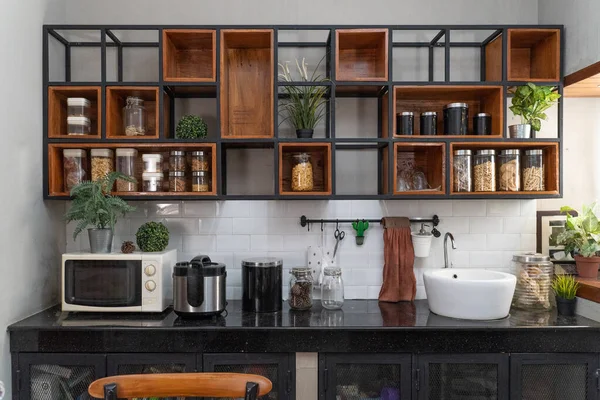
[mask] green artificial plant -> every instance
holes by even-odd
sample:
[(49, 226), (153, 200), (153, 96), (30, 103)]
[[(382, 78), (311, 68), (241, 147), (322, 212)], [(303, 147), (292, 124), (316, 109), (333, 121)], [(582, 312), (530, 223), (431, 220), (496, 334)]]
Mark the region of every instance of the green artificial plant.
[(139, 227), (136, 236), (137, 244), (141, 251), (146, 252), (157, 252), (164, 251), (168, 245), (169, 241), (169, 230), (162, 222), (148, 222)]
[(351, 223), (353, 228), (356, 232), (356, 241), (357, 245), (362, 245), (364, 242), (364, 233), (369, 227), (369, 222), (364, 220), (361, 221), (357, 220)]
[(208, 133), (208, 128), (206, 122), (201, 118), (197, 116), (191, 115), (187, 115), (182, 117), (178, 124), (176, 128), (176, 139), (195, 139), (206, 138)]
[(562, 274), (564, 275), (556, 275), (552, 283), (552, 287), (557, 297), (569, 300), (575, 299), (579, 285), (579, 284), (572, 275)]
[(555, 92), (556, 88), (549, 86), (538, 86), (532, 83), (527, 83), (527, 85), (519, 86), (513, 93), (512, 104), (510, 108), (514, 115), (521, 117), (522, 124), (531, 124), (533, 131), (540, 131), (541, 127), (541, 121), (547, 119), (546, 111), (562, 96)]
[(78, 221), (73, 234), (74, 240), (88, 225), (98, 229), (114, 229), (118, 217), (123, 216), (129, 212), (134, 211), (135, 207), (128, 205), (124, 200), (117, 196), (110, 195), (110, 191), (117, 180), (123, 180), (129, 182), (137, 182), (134, 178), (122, 174), (118, 172), (111, 172), (99, 180), (93, 181), (85, 181), (73, 187), (70, 194), (73, 198), (71, 207), (65, 216), (67, 222)]
[(566, 206), (561, 207), (561, 212), (566, 214), (566, 219), (565, 229), (557, 238), (558, 243), (564, 245), (567, 253), (575, 252), (584, 257), (594, 257), (600, 250), (600, 224), (597, 211), (597, 203), (594, 203), (589, 206), (584, 205), (581, 212), (576, 217), (570, 214), (575, 210), (570, 207)]

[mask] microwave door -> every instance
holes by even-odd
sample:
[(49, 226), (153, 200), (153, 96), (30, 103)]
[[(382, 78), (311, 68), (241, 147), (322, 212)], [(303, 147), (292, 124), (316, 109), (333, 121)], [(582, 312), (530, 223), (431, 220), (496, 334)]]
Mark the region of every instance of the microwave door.
[(91, 260), (65, 260), (65, 302), (69, 304), (86, 306), (107, 307), (122, 307), (141, 306), (142, 287), (141, 282), (141, 260)]

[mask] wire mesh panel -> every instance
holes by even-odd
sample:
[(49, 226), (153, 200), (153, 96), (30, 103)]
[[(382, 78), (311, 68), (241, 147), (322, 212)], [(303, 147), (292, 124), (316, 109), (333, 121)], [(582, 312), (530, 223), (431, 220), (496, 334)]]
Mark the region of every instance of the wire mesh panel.
[(522, 392), (520, 399), (527, 400), (587, 400), (588, 371), (586, 364), (526, 364), (522, 366), (521, 383)]
[(46, 364), (39, 364), (30, 366), (30, 400), (55, 400), (59, 399), (70, 400), (86, 400), (91, 399), (86, 391), (88, 387), (94, 380), (96, 375), (94, 366), (69, 366)]
[[(169, 363), (164, 364), (123, 364), (118, 366), (118, 375), (141, 374), (175, 373), (189, 372), (186, 368), (185, 364)], [(159, 398), (162, 400), (182, 400), (185, 398), (178, 398), (171, 397), (167, 398)], [(158, 398), (152, 398), (153, 400), (157, 400)]]
[(336, 364), (335, 376), (336, 382), (336, 399), (345, 400), (373, 399), (378, 398), (399, 398), (400, 394), (400, 380), (401, 366), (396, 364), (365, 364), (351, 363), (343, 364)]
[(430, 363), (429, 368), (428, 390), (430, 400), (498, 400), (498, 364), (446, 363)]
[(226, 364), (222, 365), (215, 365), (214, 372), (233, 373), (241, 373), (261, 375), (271, 380), (273, 389), (270, 393), (258, 398), (261, 400), (276, 400), (285, 398), (283, 394), (278, 394), (279, 382), (279, 366), (276, 364)]

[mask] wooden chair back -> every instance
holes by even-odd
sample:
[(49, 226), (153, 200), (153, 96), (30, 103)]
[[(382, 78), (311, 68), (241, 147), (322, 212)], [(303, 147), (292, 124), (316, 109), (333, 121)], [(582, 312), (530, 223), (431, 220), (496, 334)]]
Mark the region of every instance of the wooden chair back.
[(267, 395), (272, 390), (272, 382), (263, 376), (250, 374), (226, 373), (168, 373), (164, 374), (149, 374), (113, 376), (99, 379), (91, 383), (88, 389), (90, 396), (100, 399), (110, 400), (155, 397), (203, 397), (226, 398), (243, 398), (247, 400), (254, 400), (259, 396)]

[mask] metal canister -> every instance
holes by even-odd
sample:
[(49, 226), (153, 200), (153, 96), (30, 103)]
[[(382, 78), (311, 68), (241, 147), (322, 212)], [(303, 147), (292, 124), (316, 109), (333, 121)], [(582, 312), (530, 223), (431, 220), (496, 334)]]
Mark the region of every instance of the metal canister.
[(242, 307), (243, 311), (254, 312), (277, 312), (282, 310), (282, 273), (283, 259), (268, 257), (242, 259)]
[(396, 113), (396, 135), (414, 135), (414, 113), (406, 111), (407, 112)]
[(432, 111), (427, 112), (423, 112), (420, 117), (420, 135), (437, 135), (437, 113)]
[(468, 135), (468, 105), (465, 103), (450, 103), (445, 106), (443, 111), (444, 117), (444, 135)]
[(476, 135), (492, 135), (492, 118), (490, 114), (486, 113), (477, 113), (473, 118), (473, 133)]

